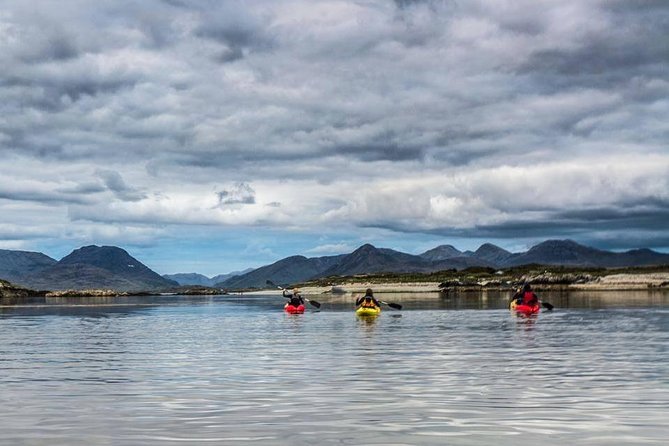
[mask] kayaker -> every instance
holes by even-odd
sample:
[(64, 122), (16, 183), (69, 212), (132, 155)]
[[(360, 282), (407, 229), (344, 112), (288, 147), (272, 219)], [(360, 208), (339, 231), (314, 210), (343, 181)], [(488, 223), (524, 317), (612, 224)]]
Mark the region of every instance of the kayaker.
[(537, 295), (533, 292), (529, 283), (526, 283), (520, 291), (514, 296), (517, 300), (517, 304), (520, 305), (536, 306), (539, 302)]
[(288, 299), (289, 299), (288, 303), (294, 307), (296, 307), (296, 308), (300, 305), (304, 305), (305, 303), (304, 299), (302, 297), (299, 292), (299, 288), (294, 288), (291, 293), (284, 289), (283, 292), (283, 296)]
[(356, 303), (356, 307), (365, 307), (376, 308), (380, 307), (380, 303), (374, 298), (372, 289), (368, 288), (364, 296), (357, 299)]

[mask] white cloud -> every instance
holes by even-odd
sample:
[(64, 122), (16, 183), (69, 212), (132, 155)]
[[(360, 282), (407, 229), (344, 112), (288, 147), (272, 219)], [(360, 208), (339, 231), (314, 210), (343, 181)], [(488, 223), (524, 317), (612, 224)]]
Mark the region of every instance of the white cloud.
[[(41, 236), (146, 240), (162, 237), (164, 226), (263, 226), (281, 231), (350, 230), (372, 226), (410, 232), (447, 232), (506, 231), (509, 225), (527, 224), (551, 237), (558, 223), (582, 228), (593, 220), (586, 212), (600, 211), (599, 231), (616, 230), (623, 221), (641, 234), (666, 216), (668, 206), (666, 134), (669, 129), (669, 71), (666, 58), (666, 6), (659, 3), (532, 1), (409, 2), (324, 0), (256, 1), (243, 2), (191, 3), (178, 8), (165, 2), (148, 6), (130, 2), (39, 2), (39, 15), (33, 5), (10, 1), (0, 14), (0, 65), (6, 68), (0, 76), (0, 149), (4, 163), (0, 180), (0, 211), (6, 224), (34, 226)], [(643, 224), (628, 217), (644, 213)]]
[(325, 244), (319, 245), (313, 248), (306, 250), (305, 253), (311, 255), (329, 255), (350, 253), (357, 248), (346, 243), (332, 243), (330, 244)]

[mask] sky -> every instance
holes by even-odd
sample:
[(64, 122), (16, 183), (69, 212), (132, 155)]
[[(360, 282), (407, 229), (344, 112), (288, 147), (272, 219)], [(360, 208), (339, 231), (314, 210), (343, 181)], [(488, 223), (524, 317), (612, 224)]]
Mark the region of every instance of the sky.
[(662, 0), (424, 0), (337, 0), (151, 1), (97, 0), (26, 1), (0, 0), (0, 248), (41, 251), (58, 259), (78, 247), (91, 244), (121, 246), (159, 273), (196, 272), (212, 275), (270, 263), (288, 255), (320, 256), (350, 252), (364, 242), (417, 254), (440, 244), (452, 244), (464, 251), (488, 242), (519, 252), (545, 239), (572, 239), (598, 248), (620, 250), (643, 247), (669, 252), (669, 2)]

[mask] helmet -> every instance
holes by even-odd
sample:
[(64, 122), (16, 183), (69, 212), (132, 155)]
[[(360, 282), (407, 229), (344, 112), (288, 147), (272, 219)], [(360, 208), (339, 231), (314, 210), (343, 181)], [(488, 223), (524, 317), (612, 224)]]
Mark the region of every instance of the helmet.
[(529, 283), (525, 283), (523, 287), (523, 291), (531, 291), (531, 287)]
[(371, 288), (367, 288), (366, 291), (366, 295), (372, 296), (373, 294), (373, 292)]

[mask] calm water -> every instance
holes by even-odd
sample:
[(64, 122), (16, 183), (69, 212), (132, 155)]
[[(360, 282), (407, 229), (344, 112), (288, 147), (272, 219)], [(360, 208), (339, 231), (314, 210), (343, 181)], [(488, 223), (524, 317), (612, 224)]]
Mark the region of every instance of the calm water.
[(669, 299), (668, 293), (640, 293), (547, 295), (543, 297), (560, 308), (532, 319), (516, 318), (503, 308), (506, 295), (426, 296), (385, 296), (405, 305), (406, 311), (385, 311), (378, 319), (358, 320), (346, 304), (323, 301), (323, 311), (292, 316), (280, 312), (282, 299), (276, 296), (195, 298), (173, 297), (34, 301), (30, 306), (0, 306), (0, 445), (273, 444), (357, 444), (568, 445), (666, 444), (669, 437)]

